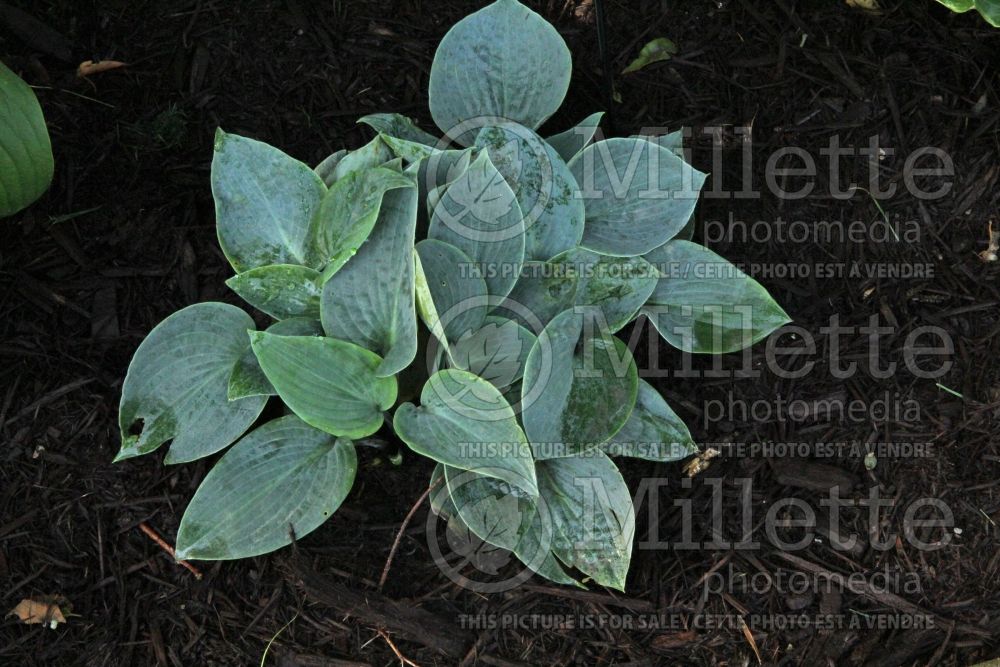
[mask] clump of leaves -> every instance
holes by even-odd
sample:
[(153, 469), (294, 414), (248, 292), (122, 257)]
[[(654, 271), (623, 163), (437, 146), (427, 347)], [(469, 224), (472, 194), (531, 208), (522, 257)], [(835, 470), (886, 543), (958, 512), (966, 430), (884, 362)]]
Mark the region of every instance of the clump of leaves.
[[(559, 108), (569, 84), (571, 65), (568, 47), (551, 25), (515, 0), (499, 0), (453, 26), (437, 49), (430, 75), (430, 112), (445, 136), (440, 140), (396, 113), (362, 118), (378, 135), (358, 150), (337, 152), (313, 169), (263, 142), (218, 131), (212, 168), (219, 242), (237, 274), (226, 282), (246, 302), (275, 320), (263, 330), (241, 309), (222, 303), (195, 304), (165, 319), (139, 347), (124, 383), (120, 414), (122, 445), (118, 460), (145, 454), (172, 440), (166, 463), (192, 461), (230, 447), (207, 476), (183, 516), (177, 539), (178, 558), (227, 559), (263, 554), (308, 533), (333, 514), (351, 489), (357, 468), (356, 443), (390, 428), (414, 452), (434, 460), (432, 508), (483, 540), (513, 552), (531, 569), (556, 582), (574, 584), (582, 574), (600, 584), (624, 588), (635, 528), (631, 495), (612, 457), (629, 456), (672, 462), (697, 450), (686, 427), (652, 386), (640, 379), (629, 348), (613, 334), (644, 312), (671, 345), (690, 352), (720, 354), (753, 344), (789, 319), (762, 287), (720, 257), (688, 239), (692, 214), (704, 176), (679, 157), (680, 135), (593, 140), (601, 114), (592, 115), (570, 130), (544, 138), (535, 131)], [(274, 396), (284, 404), (288, 414), (248, 431)]]

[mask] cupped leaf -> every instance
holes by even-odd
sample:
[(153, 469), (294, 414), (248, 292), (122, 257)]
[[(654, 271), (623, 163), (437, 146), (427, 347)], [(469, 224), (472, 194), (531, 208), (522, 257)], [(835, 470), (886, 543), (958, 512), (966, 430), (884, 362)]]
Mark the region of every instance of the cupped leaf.
[(345, 149), (340, 149), (330, 155), (318, 164), (314, 169), (315, 173), (322, 179), (325, 185), (329, 188), (335, 181), (334, 173), (337, 165), (346, 155), (348, 151)]
[(382, 360), (379, 356), (352, 343), (329, 338), (308, 336), (285, 336), (262, 332), (250, 332), (251, 344), (263, 371), (285, 404), (308, 424), (334, 435), (355, 439), (370, 435), (379, 429), (383, 422), (383, 412), (391, 407), (396, 400), (397, 388), (395, 377), (381, 378), (375, 374)]
[(391, 136), (383, 133), (379, 135), (383, 141), (397, 158), (404, 160), (408, 163), (414, 163), (432, 156), (441, 151), (439, 149), (422, 143)]
[(437, 138), (418, 127), (413, 119), (396, 113), (374, 113), (362, 117), (356, 122), (366, 124), (372, 128), (378, 133), (435, 148), (439, 142)]
[(459, 340), (462, 336), (481, 327), (487, 314), (489, 300), (485, 281), (478, 272), (476, 264), (461, 250), (445, 242), (426, 238), (416, 245), (421, 270), (417, 274), (416, 293), (421, 316), (430, 331), (443, 343)]
[[(472, 149), (465, 149), (461, 150), (445, 150), (432, 154), (419, 162), (418, 185), (421, 201), (428, 201), (430, 193), (440, 188), (442, 192), (444, 187), (465, 174), (471, 163)], [(428, 220), (433, 209), (428, 202)]]
[(320, 274), (314, 269), (299, 265), (279, 264), (258, 267), (232, 277), (226, 281), (226, 285), (252, 306), (279, 320), (295, 317), (303, 317), (314, 319), (319, 317), (321, 288), (319, 284)]
[(586, 210), (586, 222), (581, 246), (599, 253), (618, 256), (632, 256), (644, 254), (673, 238), (687, 223), (696, 204), (705, 176), (669, 151), (649, 141), (636, 138), (616, 138), (595, 143), (587, 147), (570, 162), (569, 166), (579, 186)]
[(566, 163), (554, 149), (532, 130), (514, 123), (502, 123), (482, 129), (477, 138), (475, 146), (486, 150), (492, 162), (513, 190), (524, 222), (525, 232), (525, 260), (546, 260), (577, 245), (582, 238), (584, 230), (584, 208), (576, 182)]
[(466, 371), (447, 369), (435, 373), (423, 387), (420, 407), (406, 402), (398, 408), (393, 418), (393, 426), (396, 433), (411, 449), (440, 463), (503, 480), (531, 495), (538, 495), (531, 450), (511, 408), (498, 390), (486, 381)]
[(191, 461), (215, 453), (232, 443), (254, 422), (263, 408), (266, 398), (258, 396), (229, 402), (227, 394), (229, 377), (246, 349), (248, 329), (255, 327), (252, 319), (240, 309), (223, 303), (201, 303), (178, 311), (157, 325), (139, 346), (131, 362), (124, 382), (119, 412), (122, 445), (116, 461), (149, 453), (172, 438), (172, 444), (164, 462), (177, 463)]
[(652, 40), (643, 46), (637, 58), (630, 63), (621, 73), (626, 74), (634, 72), (654, 63), (668, 60), (679, 51), (676, 45), (672, 40), (664, 37), (660, 37)]
[(484, 151), (469, 167), (467, 171), (448, 186), (433, 209), (429, 230), (429, 238), (449, 243), (467, 254), (484, 279), (489, 294), (501, 298), (507, 294), (517, 279), (525, 251), (525, 228), (522, 214), (513, 191)]
[(331, 176), (333, 183), (354, 172), (373, 168), (382, 165), (395, 157), (390, 149), (384, 142), (380, 136), (376, 136), (370, 142), (355, 150), (347, 152), (335, 165)]
[(554, 27), (536, 13), (515, 0), (499, 0), (461, 20), (450, 29), (437, 48), (431, 69), (429, 85), (429, 105), (434, 122), (445, 134), (464, 146), (472, 145), (479, 127), (476, 119), (485, 116), (500, 117), (536, 129), (559, 108), (568, 89), (572, 67), (569, 49)]
[(0, 218), (12, 215), (37, 200), (49, 186), (53, 176), (54, 164), (50, 140), (42, 110), (33, 90), (10, 69), (0, 62)]
[(606, 326), (611, 333), (617, 332), (632, 320), (647, 301), (657, 285), (659, 275), (655, 268), (641, 257), (611, 257), (580, 248), (575, 248), (552, 259), (551, 264), (563, 267), (563, 273), (576, 273), (577, 285), (573, 303), (582, 306), (594, 306), (600, 309), (604, 319), (600, 326)]
[(643, 311), (668, 343), (686, 352), (719, 354), (741, 350), (756, 343), (791, 320), (763, 287), (727, 260), (704, 247), (690, 241), (674, 240), (644, 256), (662, 276)]
[(636, 404), (632, 414), (618, 433), (608, 442), (601, 445), (600, 449), (610, 456), (623, 456), (661, 462), (669, 462), (684, 458), (699, 451), (687, 427), (652, 385), (640, 378)]
[(536, 336), (512, 320), (489, 316), (482, 327), (459, 338), (451, 347), (451, 355), (454, 365), (458, 368), (469, 371), (493, 384), (497, 388), (502, 389), (511, 385), (522, 377), (528, 353), (536, 341)]
[(522, 383), (522, 421), (536, 459), (545, 459), (586, 453), (612, 438), (626, 422), (635, 404), (638, 390), (638, 376), (635, 362), (625, 343), (599, 328), (599, 319), (592, 308), (579, 308), (562, 312), (546, 327), (529, 353)]
[[(227, 396), (230, 401), (253, 396), (277, 396), (276, 391), (262, 370), (250, 344), (249, 335), (245, 342), (245, 350), (233, 369), (229, 378)], [(324, 333), (318, 320), (306, 318), (289, 318), (275, 323), (266, 329), (268, 333), (289, 336), (319, 336)]]
[(565, 131), (549, 137), (546, 140), (567, 163), (589, 144), (599, 129), (604, 112), (597, 112), (588, 116), (575, 126)]
[(211, 172), (212, 190), (215, 202), (218, 237), (223, 251), (233, 268), (239, 273), (261, 266), (276, 264), (306, 264), (310, 234), (310, 223), (327, 190), (321, 177), (306, 165), (265, 143), (233, 134), (228, 134), (219, 129), (216, 134)]
[(226, 560), (256, 556), (274, 551), (313, 531), (337, 510), (351, 489), (357, 469), (357, 459), (353, 443), (313, 428), (293, 414), (267, 423), (245, 436), (222, 457), (205, 478), (185, 511), (178, 531), (176, 555), (177, 559)]
[(562, 562), (588, 575), (599, 584), (624, 591), (625, 581), (629, 567), (635, 528), (635, 517), (630, 493), (614, 462), (598, 450), (585, 455), (541, 461), (536, 465), (540, 494), (539, 504), (544, 504), (552, 520), (553, 551)]
[(413, 361), (417, 352), (417, 328), (415, 300), (414, 238), (418, 204), (416, 187), (393, 189), (385, 194), (377, 221), (367, 242), (362, 246), (354, 260), (348, 263), (324, 285), (322, 301), (322, 322), (328, 336), (353, 342), (380, 355), (384, 358), (375, 373), (382, 378), (401, 371)]
[(523, 264), (520, 276), (509, 294), (494, 311), (498, 315), (513, 319), (537, 335), (557, 315), (565, 310), (574, 306), (578, 289), (579, 275), (564, 264), (553, 262), (528, 261)]
[(382, 167), (375, 167), (350, 172), (335, 182), (323, 200), (311, 226), (311, 241), (306, 263), (322, 271), (320, 281), (325, 282), (350, 260), (367, 239), (377, 219), (385, 193), (398, 188), (414, 188), (413, 177)]

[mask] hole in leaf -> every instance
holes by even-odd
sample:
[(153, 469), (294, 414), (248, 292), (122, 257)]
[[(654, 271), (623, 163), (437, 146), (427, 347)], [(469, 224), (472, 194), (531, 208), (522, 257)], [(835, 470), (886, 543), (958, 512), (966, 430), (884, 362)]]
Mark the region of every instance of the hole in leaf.
[(128, 429), (128, 436), (140, 436), (144, 428), (144, 418), (138, 418), (132, 422)]

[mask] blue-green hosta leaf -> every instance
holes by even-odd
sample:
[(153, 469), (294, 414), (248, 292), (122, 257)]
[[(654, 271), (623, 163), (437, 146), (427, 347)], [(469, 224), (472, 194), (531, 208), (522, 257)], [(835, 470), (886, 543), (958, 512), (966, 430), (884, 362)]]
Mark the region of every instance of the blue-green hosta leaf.
[(499, 117), (536, 129), (559, 108), (568, 89), (572, 66), (569, 49), (555, 28), (539, 15), (515, 0), (498, 0), (453, 25), (440, 43), (432, 63), (429, 85), (429, 105), (433, 119), (441, 130), (461, 145), (472, 145), (479, 127), (475, 119), (485, 116)]
[(263, 408), (266, 397), (254, 397), (233, 401), (228, 400), (227, 391), (230, 374), (247, 346), (247, 330), (255, 327), (252, 319), (240, 309), (223, 303), (201, 303), (180, 310), (158, 324), (136, 350), (123, 385), (119, 414), (122, 445), (116, 461), (148, 453), (172, 439), (165, 463), (187, 462), (215, 453), (232, 443), (251, 425)]
[(644, 256), (662, 275), (643, 311), (668, 343), (686, 352), (718, 354), (737, 351), (756, 343), (791, 320), (763, 286), (716, 253), (690, 241), (674, 240)]
[(335, 182), (325, 197), (313, 221), (310, 247), (306, 263), (322, 271), (321, 283), (327, 280), (350, 260), (369, 236), (377, 218), (385, 193), (398, 188), (414, 188), (413, 177), (382, 167), (375, 167), (350, 172)]
[[(276, 391), (262, 370), (250, 344), (249, 335), (245, 342), (245, 350), (233, 369), (228, 382), (227, 397), (231, 401), (252, 396), (277, 396)], [(271, 325), (266, 331), (275, 335), (292, 336), (319, 336), (324, 333), (318, 320), (298, 317), (282, 320)]]
[(597, 112), (588, 116), (575, 126), (570, 129), (547, 138), (546, 140), (567, 163), (580, 152), (584, 147), (590, 143), (599, 128), (604, 112)]
[(629, 567), (635, 528), (635, 517), (630, 493), (614, 462), (597, 450), (586, 455), (540, 461), (537, 466), (540, 500), (548, 510), (553, 526), (553, 551), (562, 562), (588, 575), (599, 584), (623, 591)]
[(327, 282), (323, 288), (322, 309), (323, 326), (328, 336), (353, 342), (381, 355), (383, 359), (375, 374), (382, 377), (396, 374), (408, 366), (417, 354), (417, 328), (415, 304), (414, 239), (418, 204), (416, 187), (394, 189), (385, 194), (378, 219), (368, 240), (360, 249), (354, 261), (348, 263)]
[(367, 144), (355, 150), (348, 152), (335, 164), (331, 177), (334, 182), (338, 181), (353, 172), (373, 168), (381, 165), (395, 157), (390, 149), (382, 140), (380, 136), (376, 136)]
[(38, 199), (48, 187), (53, 177), (54, 163), (50, 140), (42, 111), (36, 96), (29, 86), (8, 68), (0, 62), (0, 218), (14, 214)]
[[(687, 161), (684, 151), (683, 144), (684, 132), (683, 129), (663, 135), (656, 136), (642, 135), (637, 135), (638, 138), (642, 138), (652, 142), (665, 149), (669, 150), (681, 159)], [(693, 210), (692, 214), (685, 226), (678, 232), (674, 238), (685, 240), (691, 240), (694, 234), (696, 223)]]
[(418, 127), (413, 119), (396, 113), (374, 113), (362, 117), (356, 122), (367, 124), (378, 133), (435, 148), (439, 142), (437, 138)]
[(383, 141), (397, 158), (405, 160), (408, 163), (413, 163), (439, 153), (441, 149), (418, 142), (391, 136), (383, 133), (379, 135)]
[(632, 138), (616, 138), (595, 143), (587, 147), (570, 162), (569, 166), (580, 188), (586, 209), (586, 223), (581, 246), (603, 254), (621, 256), (632, 256), (644, 254), (673, 238), (687, 223), (696, 204), (705, 176), (668, 150), (644, 139)]
[(353, 443), (313, 428), (293, 414), (269, 422), (248, 434), (226, 452), (204, 479), (185, 511), (178, 531), (176, 553), (177, 559), (226, 560), (251, 557), (271, 552), (307, 535), (328, 519), (339, 507), (352, 487), (357, 469), (357, 458)]
[(635, 362), (624, 343), (601, 329), (592, 309), (566, 310), (553, 319), (538, 338), (528, 357), (522, 383), (522, 421), (537, 460), (587, 453), (614, 436), (626, 422), (637, 399), (638, 376)]
[(539, 334), (546, 325), (558, 314), (575, 305), (579, 277), (577, 273), (568, 270), (565, 265), (552, 262), (527, 261), (523, 264), (520, 277), (508, 295), (494, 312), (499, 315), (515, 320), (534, 333)]
[(225, 284), (252, 306), (279, 320), (295, 317), (304, 317), (314, 319), (319, 317), (321, 287), (318, 282), (320, 277), (319, 271), (300, 265), (279, 264), (258, 267), (229, 278)]
[(355, 439), (370, 435), (379, 429), (383, 422), (383, 412), (391, 407), (396, 400), (397, 386), (395, 378), (380, 378), (375, 373), (382, 361), (379, 356), (350, 342), (314, 336), (285, 336), (262, 332), (250, 332), (251, 344), (263, 371), (285, 404), (308, 424), (334, 435)]
[(575, 305), (599, 307), (605, 319), (601, 326), (607, 326), (611, 333), (617, 332), (632, 320), (647, 301), (656, 287), (659, 276), (655, 268), (641, 257), (616, 257), (601, 255), (582, 248), (574, 248), (552, 259), (551, 264), (564, 267), (566, 273), (574, 272), (577, 276), (577, 287), (573, 301)]
[(328, 188), (335, 182), (334, 174), (337, 164), (345, 157), (348, 151), (345, 149), (340, 149), (327, 157), (317, 165), (314, 169), (316, 173), (323, 181)]
[(532, 130), (514, 123), (501, 123), (484, 129), (477, 136), (476, 146), (487, 151), (492, 162), (513, 190), (524, 221), (525, 233), (525, 259), (543, 261), (576, 246), (582, 238), (584, 231), (584, 208), (576, 182), (566, 163), (554, 149)]
[(531, 450), (511, 408), (498, 390), (486, 381), (468, 372), (455, 369), (446, 369), (432, 375), (421, 392), (420, 407), (406, 402), (398, 408), (393, 418), (393, 426), (396, 433), (411, 449), (440, 463), (501, 479), (531, 495), (538, 495)]
[(486, 152), (482, 152), (465, 173), (449, 185), (434, 208), (429, 229), (429, 238), (449, 243), (468, 255), (481, 272), (490, 295), (501, 298), (507, 294), (517, 279), (525, 250), (525, 229), (522, 215), (513, 191), (493, 164)]
[(668, 60), (679, 51), (676, 45), (672, 40), (664, 37), (660, 37), (652, 40), (643, 46), (637, 58), (630, 63), (621, 73), (626, 74), (634, 72), (654, 63)]
[(321, 177), (306, 165), (265, 143), (225, 132), (219, 129), (216, 134), (211, 172), (212, 191), (214, 195), (219, 242), (232, 267), (239, 273), (256, 267), (275, 264), (306, 264), (310, 234), (310, 223), (327, 190)]
[(552, 554), (553, 536), (551, 518), (544, 510), (540, 512), (533, 497), (503, 480), (443, 465), (449, 497), (443, 504), (447, 511), (457, 514), (463, 525), (484, 541), (512, 552), (531, 570), (555, 582), (568, 585), (580, 585), (568, 576)]
[(452, 363), (458, 368), (469, 371), (501, 389), (511, 385), (522, 377), (527, 356), (536, 339), (535, 335), (514, 321), (498, 317), (488, 316), (483, 326), (459, 338), (451, 347)]
[(439, 189), (443, 192), (445, 187), (463, 175), (468, 169), (471, 163), (472, 149), (464, 149), (462, 150), (446, 150), (435, 153), (424, 159), (419, 163), (418, 184), (420, 195), (420, 201), (428, 201), (427, 215), (429, 219), (433, 209), (429, 202), (430, 193)]
[(699, 451), (693, 440), (687, 427), (657, 391), (648, 383), (640, 378), (638, 395), (635, 407), (628, 420), (619, 432), (608, 442), (601, 445), (600, 449), (610, 456), (624, 456), (662, 462), (669, 462), (684, 458)]
[(477, 272), (474, 262), (459, 249), (445, 242), (426, 238), (416, 245), (421, 271), (417, 273), (416, 292), (420, 315), (428, 328), (443, 344), (459, 340), (463, 335), (482, 326), (487, 313), (489, 300), (485, 281)]

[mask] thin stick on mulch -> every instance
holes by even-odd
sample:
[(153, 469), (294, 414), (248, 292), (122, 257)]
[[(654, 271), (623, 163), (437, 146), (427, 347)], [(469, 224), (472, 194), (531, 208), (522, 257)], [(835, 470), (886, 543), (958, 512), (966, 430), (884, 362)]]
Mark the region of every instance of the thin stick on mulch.
[(141, 522), (138, 526), (141, 531), (151, 539), (162, 549), (171, 556), (174, 561), (188, 570), (199, 580), (203, 579), (203, 574), (193, 565), (185, 560), (177, 560), (175, 549), (170, 545), (153, 529), (144, 522)]
[(445, 478), (439, 477), (424, 491), (411, 508), (405, 518), (397, 533), (378, 583), (377, 590), (381, 591), (387, 579), (392, 562), (397, 551), (406, 528), (418, 509), (429, 495), (441, 482)]

